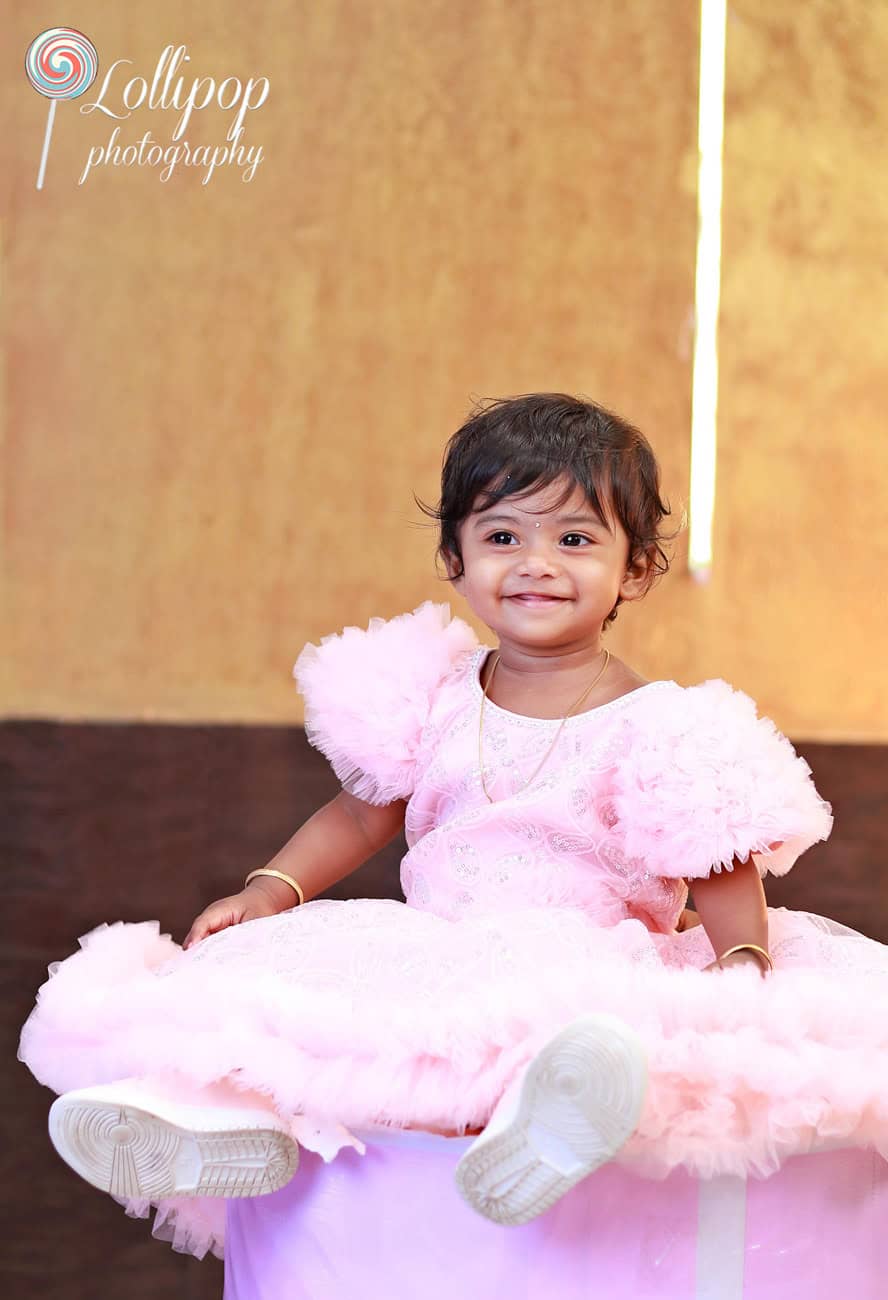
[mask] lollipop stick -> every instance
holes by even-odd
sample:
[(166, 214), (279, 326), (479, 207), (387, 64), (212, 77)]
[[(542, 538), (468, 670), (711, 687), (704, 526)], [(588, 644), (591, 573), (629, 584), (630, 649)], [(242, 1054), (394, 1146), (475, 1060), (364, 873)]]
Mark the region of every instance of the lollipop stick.
[(51, 137), (56, 105), (56, 101), (52, 98), (49, 103), (49, 110), (42, 154), (36, 188), (42, 190), (46, 163)]

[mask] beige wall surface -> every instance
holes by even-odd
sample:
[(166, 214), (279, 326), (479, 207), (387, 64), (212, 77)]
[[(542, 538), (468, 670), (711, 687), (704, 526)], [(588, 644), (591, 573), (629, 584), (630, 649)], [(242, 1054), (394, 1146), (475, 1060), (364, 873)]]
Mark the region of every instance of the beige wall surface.
[[(180, 166), (165, 183), (154, 166), (97, 166), (78, 184), (91, 148), (145, 136), (170, 147), (178, 111), (142, 104), (120, 121), (59, 103), (43, 191), (34, 189), (48, 105), (24, 80), (23, 51), (55, 17), (19, 3), (3, 53), (5, 115), (0, 252), (5, 363), (0, 398), (4, 508), (2, 712), (9, 717), (301, 722), (302, 710), (289, 670), (304, 642), (438, 598), (471, 622), (467, 607), (434, 572), (434, 536), (412, 499), (436, 500), (443, 444), (475, 399), (548, 388), (579, 392), (618, 409), (649, 434), (677, 520), (687, 502), (695, 252), (698, 19), (695, 5), (468, 0), (276, 5), (247, 13), (223, 0), (206, 22), (163, 0), (136, 20), (126, 8), (81, 4), (66, 18), (97, 45), (100, 77), (82, 101), (95, 100), (107, 68), (124, 57), (107, 97), (119, 113), (125, 80), (151, 76), (165, 46), (188, 46), (181, 77), (269, 78), (269, 100), (246, 116), (243, 144), (264, 149), (252, 180), (224, 166), (203, 186), (200, 168)], [(878, 67), (888, 53), (888, 11), (862, 8), (853, 23), (834, 4), (730, 6), (718, 483), (714, 570), (707, 586), (687, 577), (683, 535), (671, 572), (640, 607), (621, 609), (609, 645), (648, 677), (726, 677), (795, 737), (885, 739), (888, 711), (876, 666), (886, 646), (884, 505), (888, 449), (881, 435), (877, 346), (888, 291), (880, 235), (887, 197), (877, 158), (888, 115)], [(222, 146), (235, 112), (212, 106), (193, 114), (183, 137), (190, 145)]]
[(888, 305), (888, 174), (883, 163), (888, 121), (888, 9), (886, 5), (819, 0), (804, 6), (732, 0), (728, 35), (720, 397), (719, 507), (716, 546), (722, 572), (707, 609), (711, 638), (706, 639), (705, 670), (749, 682), (762, 708), (796, 735), (820, 739), (885, 740), (888, 736), (888, 697), (882, 667), (888, 648), (888, 448), (885, 413), (888, 390), (884, 337)]

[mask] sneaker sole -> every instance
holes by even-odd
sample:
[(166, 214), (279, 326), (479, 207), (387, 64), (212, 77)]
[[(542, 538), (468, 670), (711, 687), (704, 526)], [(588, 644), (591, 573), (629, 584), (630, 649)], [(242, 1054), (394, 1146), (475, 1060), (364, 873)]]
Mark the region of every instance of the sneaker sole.
[(189, 1127), (173, 1121), (174, 1107), (167, 1116), (132, 1105), (92, 1098), (86, 1092), (57, 1098), (49, 1112), (49, 1135), (58, 1153), (84, 1180), (115, 1197), (156, 1199), (174, 1196), (249, 1197), (273, 1193), (289, 1182), (299, 1165), (298, 1145), (283, 1131), (268, 1126), (268, 1118), (258, 1117), (252, 1127), (243, 1112), (231, 1111), (229, 1123), (216, 1113), (212, 1127)]
[(547, 1044), (529, 1066), (518, 1095), (516, 1113), (506, 1127), (488, 1137), (483, 1134), (458, 1162), (454, 1175), (460, 1192), (471, 1208), (504, 1227), (522, 1225), (548, 1210), (572, 1187), (615, 1154), (636, 1129), (647, 1085), (647, 1069), (643, 1044), (632, 1029), (619, 1020), (602, 1014), (583, 1018), (566, 1027)]

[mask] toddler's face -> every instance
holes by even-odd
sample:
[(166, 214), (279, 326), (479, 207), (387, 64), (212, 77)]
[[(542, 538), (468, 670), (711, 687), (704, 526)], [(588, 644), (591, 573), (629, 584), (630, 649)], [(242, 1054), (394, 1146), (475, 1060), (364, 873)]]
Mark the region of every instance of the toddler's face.
[[(590, 502), (578, 486), (562, 506), (554, 507), (568, 484), (563, 478), (522, 498), (509, 497), (463, 521), (459, 531), (465, 574), (453, 583), (476, 614), (504, 640), (531, 645), (597, 644), (601, 627), (619, 597), (629, 601), (638, 595), (647, 569), (644, 563), (628, 566), (629, 541), (624, 529), (606, 502), (606, 520), (597, 518)], [(545, 593), (551, 599), (535, 599), (523, 593)], [(480, 496), (473, 505), (476, 510), (484, 501)]]

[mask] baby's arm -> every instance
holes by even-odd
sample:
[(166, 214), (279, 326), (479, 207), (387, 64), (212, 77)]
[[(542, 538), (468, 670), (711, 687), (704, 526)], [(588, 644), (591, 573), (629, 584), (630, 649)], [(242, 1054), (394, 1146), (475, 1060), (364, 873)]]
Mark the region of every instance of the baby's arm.
[(681, 912), (675, 927), (677, 932), (682, 932), (695, 927), (701, 924), (701, 920), (697, 912), (692, 909), (686, 908)]
[[(370, 805), (343, 791), (310, 817), (266, 865), (294, 877), (303, 889), (306, 902), (350, 874), (388, 843), (403, 828), (407, 801), (399, 800), (384, 806)], [(291, 885), (274, 877), (255, 877), (240, 893), (212, 904), (197, 917), (183, 943), (185, 949), (208, 935), (243, 921), (275, 914), (293, 907), (296, 900)]]
[[(343, 791), (309, 818), (274, 857), (265, 866), (293, 875), (302, 887), (306, 902), (349, 875), (393, 839), (404, 826), (406, 801), (400, 800), (381, 807), (369, 804)], [(293, 905), (293, 891), (289, 885), (272, 877), (257, 877), (245, 888), (261, 890), (280, 905), (275, 910), (285, 910)]]
[[(735, 857), (732, 870), (713, 871), (706, 878), (695, 878), (688, 882), (693, 894), (694, 904), (717, 957), (737, 944), (751, 943), (768, 950), (768, 925), (767, 908), (763, 885), (757, 868), (751, 856), (744, 863)], [(726, 959), (723, 965), (752, 963), (761, 966), (759, 958), (753, 952), (741, 951)]]

